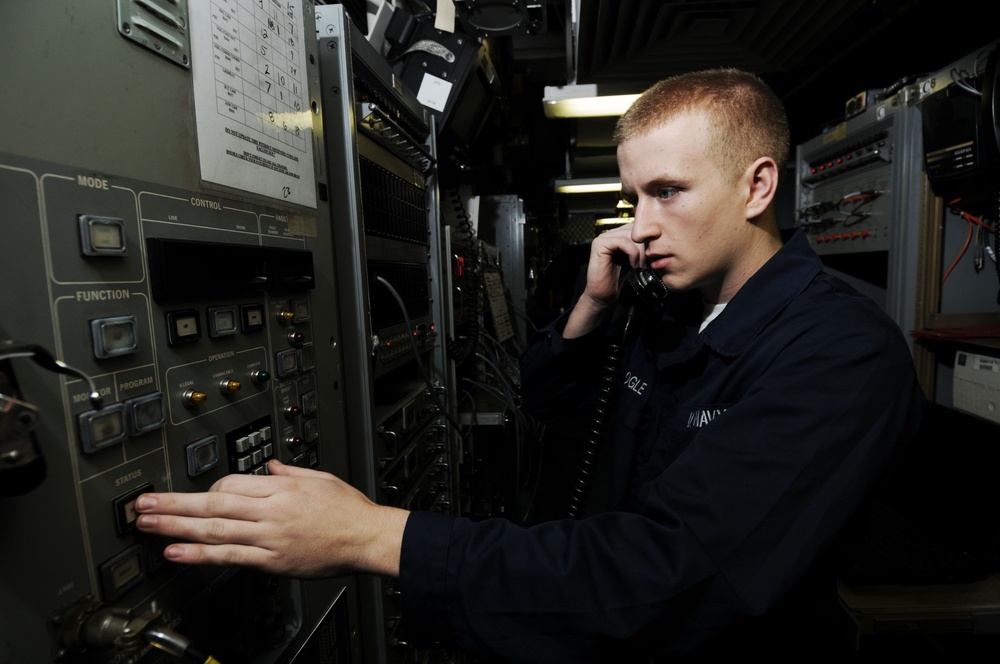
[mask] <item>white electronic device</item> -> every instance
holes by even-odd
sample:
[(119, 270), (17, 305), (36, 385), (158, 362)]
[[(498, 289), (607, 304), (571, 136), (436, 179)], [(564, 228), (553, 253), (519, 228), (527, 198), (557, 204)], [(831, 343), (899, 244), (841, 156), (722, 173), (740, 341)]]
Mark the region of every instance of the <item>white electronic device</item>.
[(956, 409), (1000, 423), (1000, 357), (996, 357), (963, 351), (956, 352), (953, 382), (953, 402)]

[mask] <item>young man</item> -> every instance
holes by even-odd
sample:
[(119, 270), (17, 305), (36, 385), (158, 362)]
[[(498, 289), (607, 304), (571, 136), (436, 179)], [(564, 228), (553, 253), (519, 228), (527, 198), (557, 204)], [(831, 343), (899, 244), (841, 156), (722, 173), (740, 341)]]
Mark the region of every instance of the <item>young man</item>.
[(526, 403), (539, 414), (591, 407), (616, 307), (621, 270), (648, 264), (670, 291), (665, 305), (624, 350), (612, 441), (611, 509), (593, 517), (552, 521), (525, 530), (501, 519), (483, 522), (376, 506), (332, 475), (271, 464), (272, 477), (225, 477), (206, 495), (152, 494), (137, 501), (139, 529), (195, 542), (167, 546), (166, 558), (175, 562), (250, 565), (279, 573), (308, 576), (354, 571), (399, 575), (405, 626), (412, 635), (450, 643), (493, 660), (538, 662), (637, 661), (717, 655), (731, 645), (738, 654), (807, 655), (796, 635), (809, 621), (780, 622), (779, 636), (764, 630), (771, 616), (805, 616), (781, 608), (808, 593), (800, 592), (897, 448), (915, 432), (923, 402), (902, 332), (875, 305), (827, 274), (801, 233), (782, 246), (773, 205), (780, 172), (788, 153), (788, 127), (780, 102), (758, 78), (740, 71), (717, 70), (674, 77), (652, 87), (621, 120), (617, 133), (623, 193), (635, 206), (635, 223), (594, 239), (585, 291), (571, 311), (525, 354), (522, 364)]

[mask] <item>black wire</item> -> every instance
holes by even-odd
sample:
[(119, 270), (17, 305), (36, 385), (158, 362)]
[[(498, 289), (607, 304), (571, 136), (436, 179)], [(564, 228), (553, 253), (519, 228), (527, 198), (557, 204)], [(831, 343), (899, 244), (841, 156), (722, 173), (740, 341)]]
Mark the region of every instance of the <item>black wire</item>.
[[(1000, 281), (1000, 186), (996, 191), (996, 202), (997, 210), (996, 219), (994, 225), (994, 260), (995, 268), (997, 273), (998, 281)], [(1000, 304), (1000, 289), (998, 289), (997, 299), (997, 303)]]
[[(427, 387), (428, 391), (442, 413), (455, 429), (457, 432), (461, 432), (461, 427), (444, 404), (438, 397), (438, 392), (424, 366), (416, 340), (413, 340), (413, 346), (414, 356), (420, 372)], [(404, 319), (407, 331), (412, 335), (414, 333), (414, 329), (410, 321), (404, 302), (396, 290), (385, 278), (380, 275), (376, 275), (376, 279), (386, 287), (397, 303)]]
[(103, 400), (92, 377), (88, 374), (57, 359), (46, 349), (39, 345), (6, 339), (0, 341), (0, 360), (16, 357), (26, 357), (32, 359), (38, 366), (55, 373), (65, 375), (80, 379), (87, 384), (88, 396), (91, 404), (95, 410), (100, 410), (103, 405)]
[(446, 349), (450, 359), (460, 364), (470, 358), (479, 342), (481, 331), (480, 320), (483, 314), (485, 305), (482, 291), (485, 286), (481, 264), (481, 258), (474, 228), (457, 190), (451, 189), (448, 193), (453, 202), (453, 209), (458, 219), (458, 230), (464, 234), (469, 262), (465, 267), (473, 285), (472, 292), (473, 303), (471, 307), (463, 306), (464, 320), (456, 324), (456, 331), (461, 330), (465, 336), (461, 340), (449, 338), (446, 343)]

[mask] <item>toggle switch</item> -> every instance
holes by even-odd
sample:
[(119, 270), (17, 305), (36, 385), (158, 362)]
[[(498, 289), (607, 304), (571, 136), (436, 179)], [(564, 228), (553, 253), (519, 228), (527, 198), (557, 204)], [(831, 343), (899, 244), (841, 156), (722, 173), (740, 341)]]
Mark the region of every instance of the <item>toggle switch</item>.
[(200, 405), (206, 401), (207, 401), (208, 395), (203, 392), (195, 390), (186, 390), (182, 395), (182, 400), (185, 406), (192, 407)]
[(242, 386), (241, 382), (237, 380), (224, 380), (219, 383), (220, 391), (225, 395), (231, 395), (239, 392)]

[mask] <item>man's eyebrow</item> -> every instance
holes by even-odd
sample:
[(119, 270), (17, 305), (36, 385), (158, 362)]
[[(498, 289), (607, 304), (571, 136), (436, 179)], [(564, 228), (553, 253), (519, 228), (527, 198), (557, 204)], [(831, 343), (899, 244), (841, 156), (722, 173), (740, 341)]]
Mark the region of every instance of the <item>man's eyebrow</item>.
[(687, 179), (679, 176), (672, 176), (668, 174), (664, 174), (651, 179), (646, 183), (646, 187), (650, 188), (671, 187), (678, 187), (683, 186)]

